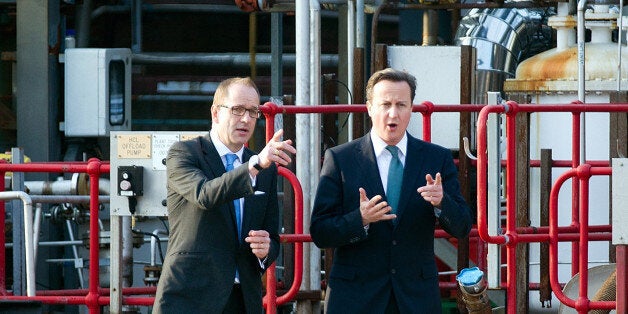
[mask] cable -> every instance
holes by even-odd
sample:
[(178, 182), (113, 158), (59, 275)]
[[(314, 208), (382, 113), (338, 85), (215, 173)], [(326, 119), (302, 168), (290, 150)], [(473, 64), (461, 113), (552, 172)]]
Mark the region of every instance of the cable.
[(148, 236), (155, 237), (156, 241), (157, 241), (157, 245), (160, 256), (160, 259), (163, 265), (164, 262), (164, 258), (160, 240), (158, 236), (152, 233), (144, 232), (140, 230), (134, 229), (132, 227), (131, 231), (136, 234), (146, 235)]
[[(351, 91), (351, 89), (343, 82), (337, 79), (331, 79), (323, 82), (324, 87), (327, 83), (334, 82), (338, 84), (339, 84), (345, 88), (349, 95), (349, 104), (353, 104), (353, 97)], [(342, 131), (345, 127), (347, 125), (350, 114), (347, 114), (345, 119), (337, 133), (341, 133)], [(334, 142), (333, 137), (326, 135), (322, 129), (321, 128), (321, 132), (324, 137), (329, 139), (333, 145), (336, 145), (335, 140)]]

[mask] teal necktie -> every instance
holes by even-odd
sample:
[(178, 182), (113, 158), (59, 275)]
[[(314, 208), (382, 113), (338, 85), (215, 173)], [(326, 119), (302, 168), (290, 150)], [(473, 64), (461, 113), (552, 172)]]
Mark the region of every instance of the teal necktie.
[(399, 202), (402, 183), (403, 177), (403, 166), (398, 156), (398, 147), (389, 145), (385, 148), (392, 154), (392, 156), (389, 167), (387, 182), (386, 198), (389, 205), (391, 206), (393, 215), (397, 213)]
[[(241, 241), (241, 219), (240, 200), (236, 198), (233, 202), (234, 204), (236, 220), (237, 224), (238, 240)], [(236, 154), (230, 153), (225, 155), (226, 161), (226, 171), (228, 172), (234, 169), (234, 164), (233, 166), (234, 161), (238, 158)]]

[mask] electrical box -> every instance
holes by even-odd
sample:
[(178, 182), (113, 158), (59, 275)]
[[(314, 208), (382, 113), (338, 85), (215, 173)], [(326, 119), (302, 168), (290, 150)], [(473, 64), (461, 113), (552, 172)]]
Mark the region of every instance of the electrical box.
[(118, 174), (118, 195), (130, 197), (139, 196), (143, 196), (143, 166), (119, 166), (117, 170)]
[(103, 49), (99, 48), (74, 48), (65, 50), (65, 106), (64, 129), (66, 136), (87, 137), (109, 136), (109, 131), (124, 130), (131, 130), (131, 50), (126, 48)]
[(169, 148), (174, 142), (193, 139), (205, 135), (209, 132), (175, 131), (112, 131), (110, 138), (110, 212), (111, 216), (130, 216), (129, 203), (129, 198), (134, 198), (135, 216), (167, 216), (166, 200), (167, 196), (166, 180), (167, 180), (165, 162)]

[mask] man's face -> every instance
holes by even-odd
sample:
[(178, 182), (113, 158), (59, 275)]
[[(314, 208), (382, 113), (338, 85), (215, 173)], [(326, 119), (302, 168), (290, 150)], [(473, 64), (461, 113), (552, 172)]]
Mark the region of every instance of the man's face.
[(374, 132), (388, 145), (396, 145), (403, 137), (409, 123), (412, 111), (412, 103), (410, 86), (404, 81), (396, 82), (384, 80), (374, 85), (372, 93), (372, 99), (367, 103), (368, 113), (371, 118)]
[(247, 110), (240, 116), (231, 113), (231, 107), (243, 107), (247, 109), (259, 109), (259, 96), (254, 88), (240, 84), (235, 84), (229, 87), (229, 97), (218, 106), (214, 105), (212, 108), (212, 123), (217, 132), (218, 137), (231, 151), (235, 152), (239, 150), (252, 136), (257, 119), (250, 116)]

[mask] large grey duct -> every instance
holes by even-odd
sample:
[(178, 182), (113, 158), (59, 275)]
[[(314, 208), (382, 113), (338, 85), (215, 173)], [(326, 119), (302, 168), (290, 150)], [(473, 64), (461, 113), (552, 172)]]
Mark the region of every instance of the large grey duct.
[(486, 91), (503, 91), (503, 83), (506, 79), (515, 77), (516, 68), (520, 62), (534, 53), (538, 53), (551, 47), (546, 44), (538, 45), (539, 42), (548, 43), (544, 30), (544, 22), (548, 13), (544, 9), (490, 8), (486, 9), (472, 9), (460, 22), (455, 39), (455, 45), (468, 45), (476, 48), (476, 54), (477, 58), (475, 99), (473, 103), (480, 104), (487, 103)]

